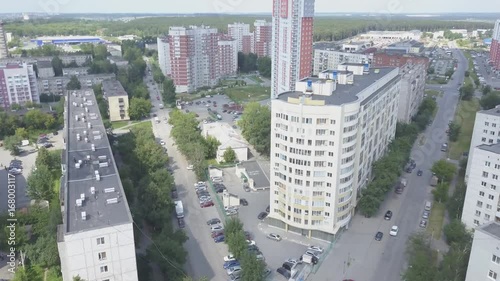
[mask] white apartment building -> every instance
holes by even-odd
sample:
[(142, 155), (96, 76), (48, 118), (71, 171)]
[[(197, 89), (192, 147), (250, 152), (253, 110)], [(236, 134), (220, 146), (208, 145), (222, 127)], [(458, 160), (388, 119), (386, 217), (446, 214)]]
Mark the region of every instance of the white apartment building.
[(493, 222), (491, 223), (485, 224), (479, 227), (475, 230), (465, 281), (492, 281), (500, 279), (500, 224)]
[(413, 30), (411, 31), (370, 31), (364, 34), (359, 35), (360, 40), (367, 40), (386, 41), (393, 42), (397, 41), (410, 40), (421, 40), (422, 32), (418, 30)]
[(371, 56), (367, 54), (359, 53), (355, 53), (332, 50), (328, 50), (316, 49), (314, 52), (313, 75), (317, 75), (321, 72), (331, 69), (337, 69), (338, 65), (345, 63), (360, 63), (364, 64), (367, 63), (371, 63)]
[(232, 38), (236, 40), (237, 44), (237, 52), (242, 52), (244, 48), (244, 37), (253, 35), (250, 32), (250, 26), (249, 24), (241, 23), (234, 23), (232, 24), (228, 24), (228, 35)]
[(37, 86), (36, 74), (32, 64), (21, 63), (19, 64), (12, 64), (0, 65), (0, 107), (8, 108), (13, 104), (23, 105), (29, 102), (39, 103), (39, 94)]
[(61, 270), (64, 281), (72, 281), (74, 277), (78, 276), (87, 281), (138, 281), (134, 238), (133, 223), (126, 197), (118, 172), (94, 94), (92, 90), (81, 90), (67, 95), (65, 111), (65, 125), (64, 134), (65, 146), (62, 165), (63, 175), (61, 180), (62, 208), (63, 224), (59, 225), (57, 235), (58, 249), (61, 262)]
[(170, 47), (168, 39), (168, 37), (158, 37), (157, 39), (158, 53), (158, 60), (159, 66), (162, 72), (165, 76), (169, 76), (171, 74), (170, 55)]
[(5, 30), (4, 29), (3, 23), (4, 22), (0, 21), (0, 59), (5, 58), (9, 56), (8, 50), (8, 46), (7, 44), (8, 42)]
[(398, 114), (398, 121), (406, 123), (410, 123), (412, 119), (417, 113), (420, 106), (423, 100), (425, 92), (425, 87), (426, 69), (425, 64), (407, 64), (400, 68), (401, 80), (401, 87)]
[(272, 33), (272, 66), (271, 89), (271, 98), (275, 98), (281, 93), (295, 90), (295, 83), (299, 80), (310, 76), (312, 69), (313, 47), (313, 28), (314, 8), (315, 0), (273, 0)]
[(470, 159), (472, 164), (470, 170), (462, 216), (462, 221), (469, 229), (473, 229), (480, 225), (488, 223), (492, 221), (500, 222), (500, 182), (499, 178), (500, 172), (500, 142), (493, 144), (483, 144), (476, 147), (472, 148), (473, 153)]
[(465, 182), (468, 183), (469, 174), (472, 167), (472, 163), (474, 148), (482, 144), (494, 144), (500, 142), (500, 106), (496, 106), (498, 107), (488, 110), (483, 110), (476, 113), (475, 122), (469, 151), (468, 160), (465, 176)]
[(341, 228), (345, 228), (352, 218), (360, 190), (365, 187), (371, 177), (371, 170), (373, 163), (385, 154), (388, 146), (395, 136), (400, 88), (399, 68), (366, 69), (363, 65), (339, 65), (340, 70), (324, 72), (317, 78), (307, 78), (297, 82), (294, 91), (284, 92), (272, 101), (271, 166), (270, 208), (269, 223), (274, 226), (306, 236), (326, 240), (332, 240)]

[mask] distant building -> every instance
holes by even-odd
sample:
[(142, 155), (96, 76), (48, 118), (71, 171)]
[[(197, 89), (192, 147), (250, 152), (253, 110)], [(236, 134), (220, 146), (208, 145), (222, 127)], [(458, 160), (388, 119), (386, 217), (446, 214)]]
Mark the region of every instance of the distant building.
[(73, 76), (88, 75), (89, 68), (87, 67), (79, 67), (77, 68), (63, 68), (63, 76)]
[(50, 61), (40, 61), (36, 63), (37, 67), (38, 74), (38, 78), (43, 78), (54, 77), (55, 75), (54, 70)]
[[(39, 92), (41, 94), (48, 94), (63, 95), (66, 91), (66, 87), (70, 80), (72, 75), (65, 75), (67, 76), (58, 77), (40, 78), (37, 80)], [(82, 88), (89, 88), (95, 85), (102, 83), (102, 81), (110, 79), (115, 79), (116, 75), (114, 74), (85, 74), (77, 75), (75, 74), (80, 82)]]
[(170, 76), (171, 74), (170, 52), (170, 45), (168, 39), (168, 37), (158, 37), (157, 39), (158, 53), (158, 60), (159, 66), (164, 76)]
[(496, 222), (490, 222), (492, 223), (485, 224), (475, 229), (468, 265), (466, 277), (465, 281), (489, 281), (498, 280), (500, 276), (500, 225)]
[(314, 6), (315, 0), (273, 0), (272, 31), (272, 66), (271, 89), (271, 98), (275, 98), (281, 93), (295, 90), (296, 82), (311, 75), (312, 70), (313, 52), (313, 32)]
[(61, 265), (62, 278), (66, 281), (71, 281), (76, 275), (87, 281), (119, 280), (124, 281), (138, 281), (133, 222), (128, 203), (99, 109), (94, 92), (90, 89), (74, 91), (66, 95), (65, 122), (63, 137), (65, 143), (62, 155), (61, 202), (62, 218), (62, 224), (58, 226), (56, 239)]
[(221, 143), (217, 150), (216, 159), (219, 163), (224, 161), (223, 155), (230, 146), (234, 150), (238, 161), (247, 161), (249, 157), (248, 153), (249, 149), (248, 145), (245, 140), (241, 138), (239, 134), (228, 124), (220, 122), (213, 123), (203, 124), (203, 129), (202, 133), (205, 138), (211, 136), (217, 139)]
[(428, 68), (429, 64), (429, 58), (423, 56), (419, 56), (412, 54), (390, 54), (382, 52), (378, 52), (373, 55), (373, 67), (401, 67), (408, 64), (424, 64), (426, 69)]
[(105, 98), (108, 102), (108, 109), (109, 117), (111, 122), (116, 121), (131, 120), (128, 113), (129, 105), (129, 98), (127, 93), (119, 81), (115, 80), (107, 80), (102, 82), (102, 88), (103, 94)]
[(0, 21), (0, 59), (5, 58), (7, 58), (9, 55), (8, 51), (7, 38), (6, 33), (4, 29), (4, 25), (2, 21)]
[[(48, 56), (42, 56), (38, 57), (26, 57), (6, 58), (0, 59), (0, 64), (15, 63), (19, 64), (20, 63), (36, 64), (41, 61), (50, 62), (52, 61), (54, 57)], [(58, 56), (61, 60), (64, 65), (68, 65), (73, 63), (79, 66), (83, 66), (87, 63), (92, 61), (92, 56), (87, 54), (75, 54), (73, 55), (66, 55)]]
[(337, 69), (338, 65), (345, 63), (360, 63), (364, 64), (366, 63), (370, 64), (372, 59), (371, 55), (362, 53), (350, 52), (346, 52), (333, 50), (329, 50), (315, 49), (314, 52), (313, 71), (313, 75), (317, 75), (322, 72), (329, 69)]
[(0, 107), (9, 108), (14, 104), (23, 105), (29, 102), (39, 103), (39, 94), (36, 81), (36, 75), (32, 64), (22, 63), (20, 64), (12, 64), (0, 65)]
[(391, 54), (419, 54), (423, 52), (424, 50), (424, 44), (420, 42), (413, 40), (409, 40), (411, 41), (398, 42), (391, 44), (384, 49), (385, 52)]
[(405, 123), (410, 123), (412, 119), (417, 113), (420, 106), (424, 98), (425, 90), (426, 69), (425, 64), (407, 64), (400, 68), (401, 82), (398, 111), (398, 121)]
[(158, 49), (158, 45), (154, 43), (155, 44), (145, 44), (145, 49), (148, 50), (152, 50), (157, 51)]
[(230, 38), (220, 39), (218, 42), (218, 50), (219, 62), (218, 64), (219, 68), (218, 72), (221, 77), (231, 76), (235, 74), (238, 68), (238, 60), (237, 41)]
[(370, 31), (364, 34), (358, 36), (363, 40), (389, 41), (394, 42), (394, 41), (413, 40), (421, 40), (422, 32), (418, 30), (414, 30), (410, 31)]
[(251, 51), (252, 42), (253, 38), (252, 34), (250, 32), (250, 26), (249, 24), (241, 23), (235, 23), (231, 24), (228, 24), (228, 35), (235, 40), (236, 40), (237, 46), (237, 52), (250, 53)]
[(128, 66), (128, 61), (123, 58), (124, 57), (119, 56), (113, 57), (115, 56), (111, 56), (107, 58), (111, 64), (115, 64), (118, 68), (127, 68)]
[(253, 43), (252, 53), (254, 53), (259, 57), (271, 57), (272, 35), (272, 23), (264, 20), (257, 20), (254, 22)]
[(107, 51), (109, 52), (111, 56), (120, 57), (122, 56), (122, 50), (121, 45), (115, 44), (107, 44), (106, 47), (107, 47)]
[(461, 34), (463, 38), (468, 38), (468, 33), (467, 29), (450, 29), (450, 32), (456, 34)]
[(58, 37), (39, 37), (35, 39), (30, 40), (34, 43), (39, 47), (47, 44), (60, 45), (78, 44), (87, 43), (92, 43), (96, 44), (101, 43), (106, 43), (106, 41), (99, 37), (89, 36), (62, 36)]
[(371, 47), (371, 43), (367, 42), (350, 42), (352, 43), (348, 43), (342, 44), (341, 50), (344, 52), (359, 52), (367, 48)]
[(498, 70), (500, 69), (500, 20), (497, 20), (494, 27), (492, 37), (492, 41), (490, 47), (490, 57), (491, 63), (494, 68)]

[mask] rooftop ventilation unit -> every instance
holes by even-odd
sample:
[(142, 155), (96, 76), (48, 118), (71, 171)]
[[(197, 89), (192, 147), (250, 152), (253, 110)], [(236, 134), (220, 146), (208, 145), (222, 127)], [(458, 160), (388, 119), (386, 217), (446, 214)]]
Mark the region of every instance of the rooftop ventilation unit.
[(93, 196), (95, 193), (95, 187), (91, 187), (90, 190), (90, 192)]
[(108, 188), (104, 189), (104, 193), (110, 193), (115, 192), (115, 188), (113, 186), (112, 188)]
[(114, 204), (118, 203), (118, 198), (109, 198), (111, 199), (107, 199), (106, 202), (108, 204)]
[(85, 199), (85, 194), (83, 193), (80, 194), (80, 198), (83, 202)]
[(96, 150), (95, 146), (93, 143), (91, 146), (91, 149), (94, 153)]
[(75, 121), (79, 121), (79, 116), (77, 115), (75, 115)]
[(76, 169), (80, 169), (81, 165), (81, 163), (77, 162), (76, 164), (75, 162), (75, 167)]
[(99, 167), (102, 168), (108, 167), (109, 166), (107, 162), (101, 162), (103, 163), (99, 163)]
[(83, 203), (84, 202), (80, 199), (76, 199), (76, 205), (77, 207), (81, 207)]
[(95, 135), (99, 135), (100, 133), (101, 132), (97, 130), (92, 132), (94, 136)]
[(94, 140), (100, 140), (101, 139), (101, 135), (95, 135), (94, 138)]
[(84, 222), (87, 218), (87, 215), (85, 211), (84, 211), (82, 212), (81, 213), (81, 218)]
[(92, 129), (92, 124), (91, 123), (87, 123), (87, 125), (88, 129)]
[(80, 134), (77, 134), (76, 137), (79, 142), (81, 139), (81, 138)]
[(85, 142), (88, 143), (89, 141), (89, 140), (86, 136), (85, 138)]

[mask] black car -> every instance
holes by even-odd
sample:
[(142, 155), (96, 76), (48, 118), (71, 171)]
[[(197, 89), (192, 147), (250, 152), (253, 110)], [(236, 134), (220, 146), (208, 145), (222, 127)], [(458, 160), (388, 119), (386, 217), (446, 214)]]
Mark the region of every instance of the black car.
[(172, 200), (173, 199), (178, 199), (178, 194), (176, 190), (173, 190), (171, 193)]
[(418, 170), (417, 174), (418, 176), (422, 176), (423, 175), (423, 171), (422, 170)]
[(294, 264), (289, 262), (284, 262), (286, 263), (283, 263), (282, 267), (289, 271), (291, 271), (293, 266), (294, 266)]
[(262, 212), (258, 215), (258, 219), (261, 220), (262, 220), (266, 218), (268, 214), (267, 212)]
[(215, 225), (221, 223), (220, 219), (216, 218), (213, 218), (207, 221), (207, 225)]
[(56, 135), (58, 135), (58, 131), (54, 131), (53, 133), (54, 137)]
[(243, 206), (248, 206), (248, 201), (245, 199), (240, 199), (240, 204)]
[(286, 269), (282, 267), (281, 267), (277, 269), (277, 272), (283, 276), (287, 279), (290, 279), (291, 275), (290, 271), (289, 271)]
[(376, 233), (375, 238), (376, 241), (381, 241), (383, 237), (383, 233), (379, 231), (379, 232)]
[(215, 191), (217, 193), (223, 193), (225, 189), (223, 188), (216, 188)]
[(153, 117), (157, 117), (157, 114), (153, 114)]
[(54, 147), (53, 146), (53, 144), (49, 143), (45, 143), (44, 142), (43, 147), (48, 148)]
[(266, 212), (269, 213), (270, 211), (270, 206), (268, 205), (266, 209)]
[(178, 218), (178, 224), (180, 228), (184, 228), (185, 227), (185, 223), (183, 218)]
[(384, 219), (387, 220), (391, 220), (393, 214), (392, 211), (388, 210), (385, 214)]

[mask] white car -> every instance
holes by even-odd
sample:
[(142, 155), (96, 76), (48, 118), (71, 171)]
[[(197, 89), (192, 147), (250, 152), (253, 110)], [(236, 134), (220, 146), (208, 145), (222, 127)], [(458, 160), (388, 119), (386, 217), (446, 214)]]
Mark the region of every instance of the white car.
[(321, 253), (323, 253), (323, 248), (322, 248), (318, 246), (309, 246), (308, 249), (309, 250)]
[(390, 235), (393, 236), (397, 236), (399, 230), (398, 226), (392, 226), (391, 230), (390, 231)]
[(249, 246), (252, 245), (256, 245), (256, 242), (253, 240), (246, 240), (246, 241)]
[(316, 253), (317, 252), (310, 251), (312, 250), (308, 250), (304, 253), (307, 255), (317, 258), (319, 258)]
[(300, 262), (300, 261), (296, 259), (294, 259), (290, 258), (285, 261), (289, 263), (296, 264)]
[(194, 166), (192, 165), (188, 165), (187, 168), (189, 170), (193, 170), (194, 168)]
[(194, 186), (195, 187), (202, 187), (206, 186), (205, 182), (200, 181), (200, 182), (195, 183)]
[(223, 226), (221, 225), (216, 225), (211, 227), (211, 231), (214, 231), (223, 230)]
[(230, 253), (226, 256), (224, 256), (224, 262), (227, 262), (236, 260), (233, 254)]
[(270, 240), (280, 241), (282, 240), (281, 236), (277, 234), (271, 233), (267, 235), (267, 238), (272, 239)]
[(160, 140), (160, 144), (163, 145), (167, 144), (162, 140)]

